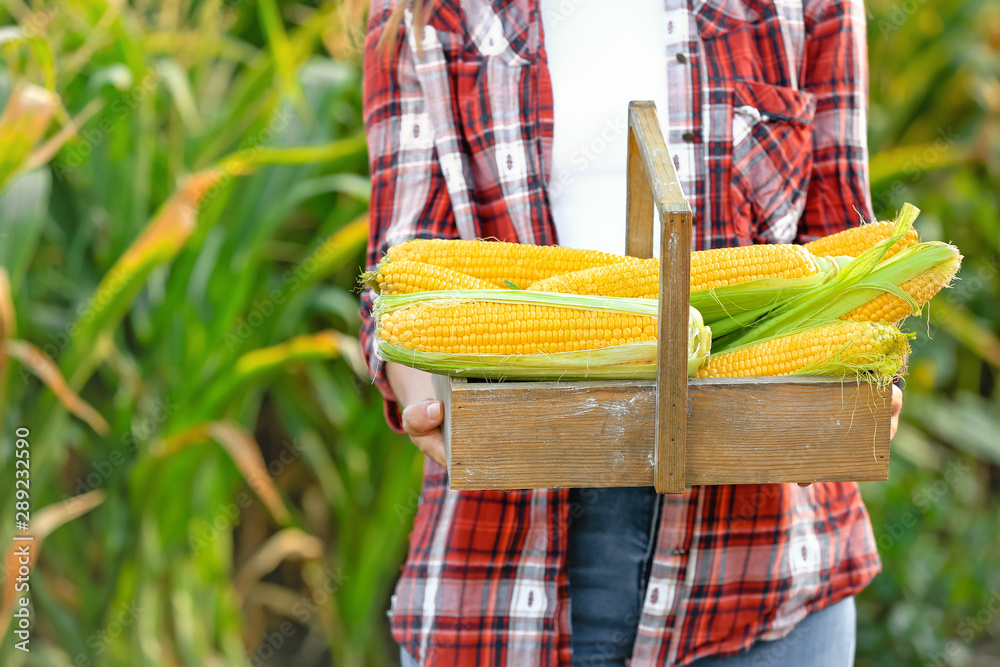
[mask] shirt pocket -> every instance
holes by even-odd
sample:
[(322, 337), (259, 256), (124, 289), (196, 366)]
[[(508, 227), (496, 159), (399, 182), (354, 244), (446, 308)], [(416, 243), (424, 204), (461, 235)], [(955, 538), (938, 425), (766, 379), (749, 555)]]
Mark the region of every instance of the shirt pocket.
[(807, 196), (813, 162), (813, 145), (815, 98), (812, 93), (787, 87), (752, 81), (736, 81), (733, 88), (731, 121), (732, 143), (732, 173), (730, 199), (733, 224), (740, 243), (788, 243), (794, 240)]

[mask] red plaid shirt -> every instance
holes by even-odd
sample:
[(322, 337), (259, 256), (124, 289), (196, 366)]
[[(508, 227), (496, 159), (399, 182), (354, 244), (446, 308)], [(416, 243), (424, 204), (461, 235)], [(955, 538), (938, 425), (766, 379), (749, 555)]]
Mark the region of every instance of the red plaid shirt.
[[(866, 144), (867, 68), (865, 19), (861, 0), (710, 0), (701, 3), (665, 0), (669, 105), (665, 138), (695, 214), (696, 248), (767, 242), (809, 241), (871, 217)], [(478, 238), (549, 244), (556, 242), (546, 192), (553, 132), (551, 87), (537, 0), (439, 0), (422, 35), (414, 36), (409, 16), (387, 56), (374, 48), (394, 0), (373, 0), (365, 48), (364, 115), (369, 143), (372, 190), (369, 265), (373, 267), (389, 245), (413, 237)], [(806, 488), (790, 485), (704, 486), (663, 498), (662, 521), (631, 665), (684, 665), (704, 656), (736, 654), (757, 640), (783, 637), (807, 614), (860, 591), (881, 568), (869, 520), (855, 483), (818, 483)], [(564, 564), (571, 509), (566, 491), (461, 492), (450, 490), (445, 472), (428, 461), (409, 552), (390, 610), (394, 637), (425, 665), (569, 665), (568, 580)], [(372, 351), (371, 292), (364, 292), (362, 341), (377, 383), (386, 396), (388, 421), (398, 428), (398, 408)]]

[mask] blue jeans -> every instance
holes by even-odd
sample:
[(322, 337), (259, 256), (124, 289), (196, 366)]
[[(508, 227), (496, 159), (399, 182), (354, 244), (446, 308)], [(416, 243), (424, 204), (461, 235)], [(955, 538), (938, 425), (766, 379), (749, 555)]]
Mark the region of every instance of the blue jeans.
[(573, 666), (600, 667), (607, 665), (624, 665), (632, 650), (643, 605), (659, 520), (660, 498), (652, 487), (622, 488), (571, 489), (569, 494), (570, 520), (567, 548), (567, 569), (570, 597), (571, 644), (573, 651)]
[[(570, 593), (573, 667), (624, 667), (631, 655), (646, 589), (659, 520), (660, 498), (651, 487), (641, 488), (576, 489), (570, 491), (570, 527), (568, 539), (567, 566)], [(773, 641), (759, 641), (739, 655), (724, 658), (708, 657), (692, 663), (691, 667), (780, 667), (784, 666), (849, 667), (853, 666), (856, 640), (856, 620), (854, 598), (847, 599), (807, 616), (784, 638)], [(417, 667), (417, 661), (401, 650), (402, 667)]]

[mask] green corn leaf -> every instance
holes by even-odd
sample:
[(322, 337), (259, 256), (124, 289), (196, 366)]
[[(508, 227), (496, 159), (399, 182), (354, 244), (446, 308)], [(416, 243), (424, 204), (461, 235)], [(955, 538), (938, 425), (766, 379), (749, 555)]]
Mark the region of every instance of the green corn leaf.
[(796, 297), (814, 290), (829, 278), (828, 274), (820, 272), (809, 276), (789, 279), (781, 278), (761, 279), (740, 284), (693, 291), (690, 296), (690, 304), (701, 312), (706, 322), (712, 329), (713, 338), (717, 338), (747, 326)]
[(287, 147), (258, 147), (245, 149), (221, 160), (222, 164), (229, 165), (235, 170), (265, 165), (293, 165), (322, 162), (330, 169), (336, 169), (341, 163), (362, 158), (367, 155), (367, 144), (364, 136), (360, 134), (348, 138), (332, 141), (322, 145)]
[(22, 84), (14, 89), (0, 117), (0, 193), (4, 190), (15, 175), (27, 166), (30, 157), (35, 147), (42, 139), (60, 103), (59, 96), (44, 88), (30, 84)]
[(52, 49), (44, 37), (37, 35), (30, 35), (26, 33), (18, 26), (2, 26), (0, 30), (0, 51), (6, 48), (15, 47), (25, 43), (30, 47), (36, 63), (41, 71), (46, 88), (53, 91), (55, 87), (55, 59)]
[(48, 170), (38, 169), (21, 175), (9, 183), (9, 187), (0, 194), (0, 266), (6, 267), (9, 273), (12, 293), (18, 294), (42, 233), (47, 213), (47, 205), (51, 192), (51, 174)]
[(100, 435), (106, 435), (110, 428), (106, 420), (89, 404), (85, 401), (68, 386), (55, 363), (45, 354), (32, 344), (19, 340), (6, 340), (4, 353), (20, 362), (41, 380), (69, 411), (88, 424)]
[(898, 253), (889, 259), (881, 263), (861, 282), (831, 299), (827, 306), (816, 313), (815, 317), (836, 319), (877, 297), (884, 291), (891, 292), (908, 303), (913, 311), (917, 312), (918, 306), (912, 297), (898, 286), (935, 267), (953, 267), (956, 272), (962, 256), (955, 246), (939, 242), (927, 242), (917, 244)]
[(275, 0), (259, 0), (257, 4), (260, 20), (285, 93), (296, 107), (301, 117), (307, 119), (312, 119), (312, 114), (306, 102), (304, 93), (297, 77), (297, 69), (296, 54), (292, 44), (285, 30), (278, 6)]
[(251, 351), (241, 356), (232, 369), (207, 389), (198, 406), (192, 410), (187, 421), (197, 421), (204, 415), (214, 414), (231, 395), (240, 388), (294, 363), (333, 359), (339, 357), (345, 342), (349, 337), (334, 331), (324, 331), (315, 334), (299, 336), (280, 344)]
[[(864, 285), (864, 280), (868, 278), (880, 263), (885, 255), (910, 229), (920, 210), (906, 203), (897, 216), (891, 236), (878, 243), (842, 267), (834, 278), (813, 289), (796, 296), (751, 327), (736, 331), (713, 342), (713, 352), (719, 353), (771, 339), (794, 332), (813, 328), (836, 321), (840, 315), (849, 312), (850, 308), (833, 316), (828, 304)], [(848, 301), (839, 301), (843, 308)]]
[(83, 381), (96, 361), (93, 343), (102, 333), (116, 326), (153, 269), (170, 261), (176, 256), (196, 227), (199, 207), (207, 194), (228, 175), (220, 168), (193, 174), (162, 207), (141, 235), (118, 260), (101, 281), (72, 331), (71, 338), (76, 347), (69, 356), (66, 370), (72, 387)]

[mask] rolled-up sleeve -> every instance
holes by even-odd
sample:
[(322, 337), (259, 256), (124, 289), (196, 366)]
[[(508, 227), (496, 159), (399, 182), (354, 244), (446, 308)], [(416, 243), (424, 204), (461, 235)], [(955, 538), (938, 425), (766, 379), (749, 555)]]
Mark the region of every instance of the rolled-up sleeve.
[[(373, 271), (389, 246), (409, 238), (457, 238), (458, 234), (445, 183), (434, 145), (432, 126), (427, 115), (427, 108), (416, 72), (412, 50), (405, 36), (406, 28), (401, 25), (396, 36), (390, 36), (389, 48), (379, 49), (378, 42), (396, 0), (372, 0), (365, 40), (363, 64), (363, 117), (368, 146), (371, 185), (370, 228), (367, 255), (367, 268)], [(371, 310), (375, 295), (369, 287), (362, 291), (360, 343), (374, 382), (384, 396), (387, 422), (396, 430), (402, 431), (397, 399), (385, 376), (384, 364), (375, 352), (376, 326)]]

